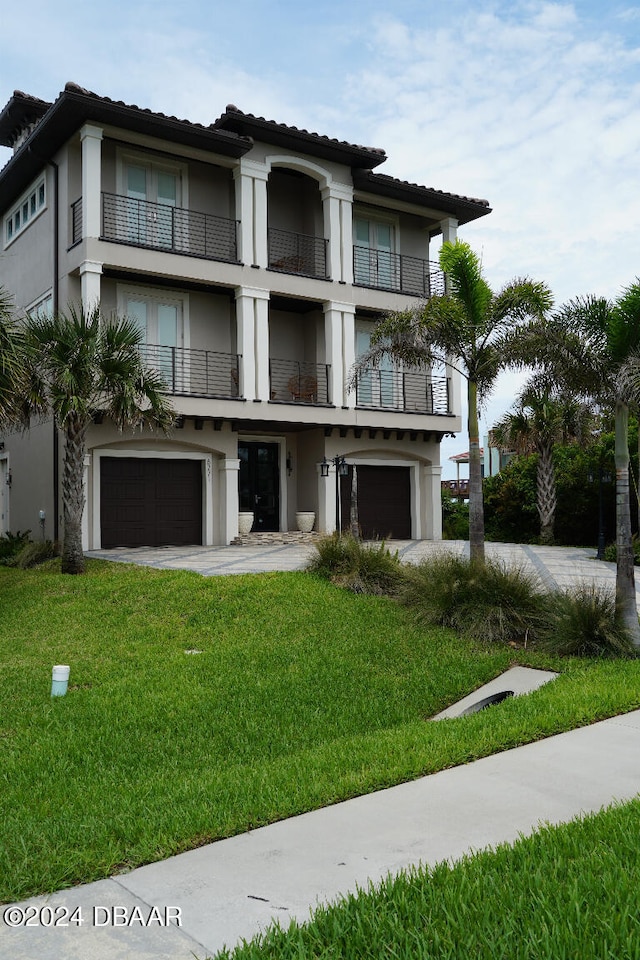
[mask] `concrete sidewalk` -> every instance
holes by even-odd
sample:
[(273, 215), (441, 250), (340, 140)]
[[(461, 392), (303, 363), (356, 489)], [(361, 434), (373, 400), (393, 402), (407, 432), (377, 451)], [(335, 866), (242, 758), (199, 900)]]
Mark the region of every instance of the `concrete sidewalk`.
[[(5, 921), (0, 927), (0, 956), (19, 960), (191, 960), (211, 956), (225, 944), (232, 945), (251, 936), (277, 918), (285, 927), (291, 918), (307, 920), (311, 908), (412, 864), (437, 862), (530, 833), (538, 824), (563, 822), (616, 801), (628, 800), (640, 793), (640, 710), (388, 789), (293, 818), (101, 881), (21, 904), (15, 914), (5, 910)], [(35, 922), (53, 917), (69, 921), (75, 909), (83, 925), (22, 927), (28, 906)], [(181, 926), (163, 925), (180, 910)], [(12, 919), (21, 925), (13, 929), (5, 922)]]

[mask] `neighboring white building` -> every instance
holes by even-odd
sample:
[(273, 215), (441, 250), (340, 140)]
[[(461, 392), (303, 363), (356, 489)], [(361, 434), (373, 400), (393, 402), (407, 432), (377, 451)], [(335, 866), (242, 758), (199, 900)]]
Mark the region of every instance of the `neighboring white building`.
[[(419, 372), (388, 365), (361, 377), (356, 390), (347, 388), (354, 358), (367, 348), (374, 323), (387, 311), (409, 307), (444, 289), (444, 277), (429, 256), (434, 237), (455, 238), (458, 227), (490, 212), (487, 202), (411, 184), (375, 172), (386, 153), (252, 116), (230, 105), (212, 125), (204, 126), (116, 102), (69, 84), (52, 104), (16, 91), (0, 114), (0, 144), (14, 147), (14, 155), (0, 173), (1, 284), (13, 295), (19, 312), (39, 308), (57, 310), (74, 301), (135, 318), (144, 332), (148, 359), (165, 373), (176, 412), (177, 424), (170, 436), (120, 433), (98, 413), (88, 436), (84, 547), (188, 543), (227, 544), (237, 535), (239, 511), (254, 512), (254, 530), (295, 530), (297, 510), (315, 512), (317, 530), (336, 528), (335, 457), (357, 466), (359, 515), (365, 536), (440, 538), (440, 439), (461, 427), (461, 392), (458, 377), (449, 367)], [(1, 530), (40, 529), (41, 510), (47, 537), (58, 537), (62, 520), (60, 493), (61, 442), (51, 422), (26, 433), (0, 436)], [(349, 477), (343, 479), (343, 517), (349, 517)], [(320, 464), (331, 461), (331, 476), (323, 478)]]

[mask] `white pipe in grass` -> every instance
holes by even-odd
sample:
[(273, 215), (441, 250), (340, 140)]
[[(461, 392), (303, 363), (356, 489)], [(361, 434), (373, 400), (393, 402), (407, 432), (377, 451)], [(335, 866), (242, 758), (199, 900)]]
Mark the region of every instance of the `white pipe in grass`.
[(67, 693), (68, 683), (70, 672), (70, 666), (66, 665), (55, 665), (52, 670), (51, 696), (63, 696)]

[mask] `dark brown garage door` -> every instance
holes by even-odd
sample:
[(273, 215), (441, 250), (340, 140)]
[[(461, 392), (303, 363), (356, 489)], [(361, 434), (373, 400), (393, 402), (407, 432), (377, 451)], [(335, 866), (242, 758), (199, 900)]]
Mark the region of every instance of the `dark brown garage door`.
[[(358, 516), (361, 535), (366, 539), (411, 539), (411, 503), (410, 468), (393, 466), (357, 466), (358, 498)], [(341, 494), (342, 500), (342, 528), (349, 531), (352, 476), (353, 468), (350, 468), (348, 477), (342, 478)]]
[(102, 457), (101, 462), (101, 542), (103, 548), (122, 546), (150, 546), (202, 544), (202, 491), (201, 460), (188, 460)]

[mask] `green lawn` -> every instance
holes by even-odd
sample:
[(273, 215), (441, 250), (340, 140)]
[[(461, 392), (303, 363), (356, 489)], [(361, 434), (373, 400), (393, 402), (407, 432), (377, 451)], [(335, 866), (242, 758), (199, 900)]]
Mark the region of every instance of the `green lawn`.
[[(3, 669), (0, 721), (0, 818), (4, 827), (0, 854), (0, 900), (11, 900), (106, 876), (248, 828), (386, 786), (640, 706), (640, 661), (563, 661), (506, 647), (478, 648), (448, 631), (414, 628), (407, 612), (388, 599), (353, 595), (305, 573), (211, 578), (93, 561), (85, 577), (60, 577), (53, 563), (34, 572), (0, 568), (0, 653)], [(433, 724), (424, 720), (516, 662), (562, 669), (563, 676), (535, 693), (466, 719)], [(51, 667), (59, 662), (71, 665), (70, 690), (65, 698), (49, 698)]]
[(215, 955), (222, 960), (378, 960), (386, 957), (396, 960), (593, 960), (636, 960), (640, 955), (640, 914), (637, 901), (640, 882), (640, 848), (637, 841), (640, 816), (640, 799), (629, 804), (558, 827), (546, 827), (529, 838), (464, 858), (452, 866), (442, 863), (433, 868), (414, 869), (327, 907), (317, 909), (309, 925), (292, 924), (286, 932), (274, 927), (249, 944)]

